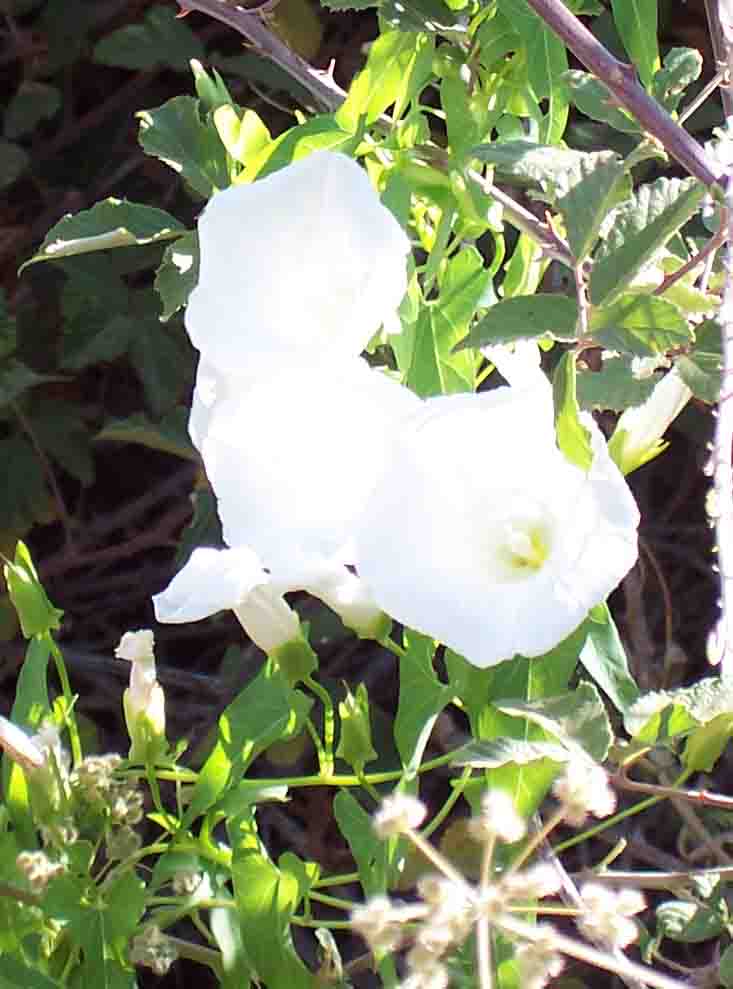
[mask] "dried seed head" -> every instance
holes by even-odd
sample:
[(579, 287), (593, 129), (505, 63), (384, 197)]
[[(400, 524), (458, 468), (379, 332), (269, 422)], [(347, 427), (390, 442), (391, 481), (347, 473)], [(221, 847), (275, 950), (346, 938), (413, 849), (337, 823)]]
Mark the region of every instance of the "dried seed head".
[(385, 799), (373, 819), (373, 827), (379, 837), (385, 839), (402, 834), (408, 831), (417, 829), (423, 821), (427, 811), (425, 805), (417, 798), (404, 794), (395, 794)]
[(645, 908), (644, 897), (637, 890), (623, 889), (617, 892), (596, 883), (587, 883), (581, 888), (580, 893), (585, 908), (584, 912), (577, 920), (577, 924), (582, 933), (591, 940), (602, 940), (614, 947), (622, 948), (636, 940), (638, 933), (637, 925), (631, 918)]
[(563, 808), (565, 821), (576, 828), (582, 826), (588, 814), (601, 818), (607, 817), (614, 812), (616, 805), (616, 797), (609, 785), (607, 772), (599, 765), (586, 758), (574, 758), (568, 762), (563, 773), (555, 783), (552, 792)]
[(484, 842), (496, 839), (506, 843), (512, 843), (520, 840), (526, 835), (526, 824), (517, 812), (510, 796), (503, 790), (494, 789), (486, 792), (482, 798), (480, 815), (469, 822), (469, 830), (471, 834), (477, 841)]

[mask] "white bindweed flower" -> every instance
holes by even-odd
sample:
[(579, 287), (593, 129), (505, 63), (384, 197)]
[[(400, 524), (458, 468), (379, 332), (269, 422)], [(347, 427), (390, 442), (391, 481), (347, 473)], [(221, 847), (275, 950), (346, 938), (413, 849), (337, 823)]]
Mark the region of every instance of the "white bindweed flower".
[(406, 262), (410, 242), (393, 216), (381, 203), (364, 170), (343, 154), (321, 151), (251, 184), (232, 186), (213, 195), (198, 222), (200, 253), (199, 283), (189, 298), (185, 321), (191, 340), (207, 361), (225, 375), (236, 373), (254, 376), (293, 361), (315, 359), (322, 363), (359, 355), (381, 324), (397, 309), (407, 287)]
[(655, 386), (650, 396), (642, 405), (626, 409), (620, 417), (608, 445), (610, 454), (625, 475), (657, 456), (666, 446), (662, 438), (667, 429), (684, 408), (692, 396), (692, 392), (683, 381), (674, 367)]
[(197, 621), (224, 610), (232, 610), (253, 642), (269, 655), (290, 642), (301, 640), (300, 619), (283, 598), (284, 588), (273, 585), (269, 575), (263, 568), (257, 555), (247, 547), (231, 549), (198, 548), (164, 591), (153, 597), (156, 619), (165, 623), (180, 623)]
[(489, 667), (518, 654), (538, 657), (554, 647), (583, 621), (589, 610), (612, 591), (636, 561), (639, 512), (627, 485), (608, 453), (606, 443), (592, 420), (588, 419), (594, 459), (587, 473), (570, 463), (556, 446), (550, 385), (530, 362), (518, 360), (519, 374), (508, 373), (518, 384), (475, 395), (458, 395), (428, 399), (396, 434), (388, 464), (360, 520), (356, 541), (356, 566), (378, 604), (395, 619), (448, 645), (478, 667)]
[(255, 550), (266, 568), (279, 576), (295, 569), (310, 569), (316, 560), (325, 565), (354, 562), (351, 542), (354, 526), (374, 486), (389, 447), (389, 439), (397, 423), (422, 404), (413, 393), (359, 359), (344, 362), (336, 375), (331, 369), (308, 366), (289, 367), (221, 400), (217, 399), (196, 426), (203, 461), (217, 500), (225, 541), (231, 547), (248, 546)]

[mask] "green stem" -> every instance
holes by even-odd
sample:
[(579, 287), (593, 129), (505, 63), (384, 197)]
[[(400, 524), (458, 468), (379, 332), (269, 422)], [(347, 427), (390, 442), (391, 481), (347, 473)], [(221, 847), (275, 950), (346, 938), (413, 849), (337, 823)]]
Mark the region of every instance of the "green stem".
[(472, 766), (466, 766), (463, 771), (459, 780), (455, 782), (453, 791), (447, 799), (442, 807), (436, 814), (422, 832), (423, 837), (427, 838), (431, 836), (447, 817), (461, 796), (472, 774)]
[(336, 885), (343, 885), (358, 882), (360, 877), (358, 871), (340, 875), (325, 877), (316, 881), (312, 888), (317, 889), (327, 888)]
[[(328, 779), (333, 775), (334, 763), (335, 717), (334, 705), (331, 696), (325, 688), (309, 675), (303, 681), (320, 700), (323, 707), (323, 746), (319, 754), (319, 765), (322, 775)], [(324, 756), (321, 762), (321, 752)]]
[(328, 906), (347, 911), (351, 911), (354, 906), (354, 902), (344, 899), (312, 891), (308, 894), (310, 900), (321, 903)]
[(71, 689), (65, 664), (61, 652), (50, 633), (46, 633), (46, 637), (51, 654), (53, 656), (56, 669), (61, 685), (64, 698), (66, 702), (65, 721), (68, 729), (73, 761), (74, 766), (78, 766), (83, 758), (81, 743), (76, 719), (71, 716), (74, 703), (74, 699)]

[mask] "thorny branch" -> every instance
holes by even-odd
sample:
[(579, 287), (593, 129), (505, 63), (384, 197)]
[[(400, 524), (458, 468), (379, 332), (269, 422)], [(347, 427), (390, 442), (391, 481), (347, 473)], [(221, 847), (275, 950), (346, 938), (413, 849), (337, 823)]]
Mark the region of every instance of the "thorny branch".
[(526, 0), (532, 8), (561, 39), (583, 64), (604, 83), (623, 107), (633, 114), (646, 132), (658, 140), (669, 154), (679, 162), (692, 175), (708, 186), (715, 184), (721, 177), (703, 149), (639, 84), (633, 67), (620, 61), (610, 54), (577, 17), (571, 13), (561, 0)]
[(182, 12), (198, 10), (232, 27), (249, 40), (261, 54), (269, 58), (305, 87), (328, 111), (336, 110), (344, 101), (346, 94), (327, 73), (318, 71), (280, 40), (267, 26), (261, 14), (250, 11), (243, 7), (225, 0), (176, 0)]

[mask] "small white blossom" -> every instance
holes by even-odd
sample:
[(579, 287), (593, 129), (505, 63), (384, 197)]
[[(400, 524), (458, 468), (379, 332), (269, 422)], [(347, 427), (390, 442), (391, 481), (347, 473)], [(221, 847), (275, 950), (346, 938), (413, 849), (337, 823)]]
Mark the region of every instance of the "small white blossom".
[(130, 684), (123, 694), (123, 705), (127, 727), (131, 742), (130, 757), (133, 761), (144, 761), (151, 745), (163, 747), (165, 743), (165, 699), (163, 690), (157, 681), (154, 652), (154, 635), (149, 629), (125, 633), (115, 651), (116, 656), (131, 663)]
[(321, 150), (251, 184), (237, 184), (214, 194), (198, 221), (200, 263), (198, 283), (188, 301), (185, 324), (192, 341), (208, 362), (224, 375), (245, 374), (253, 378), (286, 364), (307, 360), (336, 361), (358, 356), (384, 321), (396, 311), (407, 286), (406, 260), (411, 244), (392, 214), (381, 204), (365, 171), (345, 155)]
[(613, 813), (616, 807), (616, 797), (608, 782), (608, 775), (601, 766), (586, 758), (575, 758), (568, 761), (562, 774), (553, 785), (552, 792), (563, 808), (565, 821), (575, 827), (581, 827), (589, 813), (601, 819)]
[(526, 835), (526, 826), (524, 821), (517, 812), (513, 800), (505, 791), (498, 789), (493, 789), (486, 792), (481, 799), (481, 814), (469, 822), (469, 829), (471, 834), (476, 840), (484, 842), (494, 839), (507, 843), (512, 843), (520, 840)]
[(587, 883), (580, 890), (584, 911), (577, 920), (578, 927), (585, 936), (592, 940), (603, 940), (613, 947), (624, 948), (638, 937), (638, 927), (631, 918), (645, 908), (645, 899), (637, 890), (625, 889), (616, 892), (598, 883)]
[(373, 818), (373, 827), (379, 837), (385, 839), (419, 828), (427, 811), (425, 805), (417, 798), (404, 794), (394, 794), (384, 800)]

